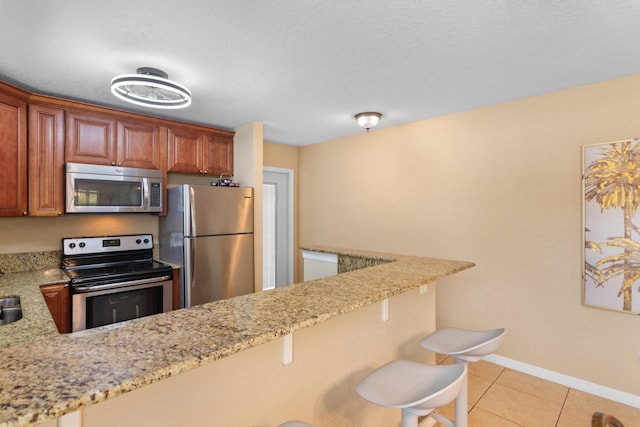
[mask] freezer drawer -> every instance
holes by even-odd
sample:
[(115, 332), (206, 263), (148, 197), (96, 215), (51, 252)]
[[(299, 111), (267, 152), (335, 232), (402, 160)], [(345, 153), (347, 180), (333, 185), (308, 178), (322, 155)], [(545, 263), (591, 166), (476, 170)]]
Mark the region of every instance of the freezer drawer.
[(254, 279), (253, 234), (239, 234), (235, 235), (227, 235), (186, 238), (184, 247), (186, 264), (184, 286), (183, 292), (185, 307), (189, 307), (200, 304), (247, 294), (254, 292)]

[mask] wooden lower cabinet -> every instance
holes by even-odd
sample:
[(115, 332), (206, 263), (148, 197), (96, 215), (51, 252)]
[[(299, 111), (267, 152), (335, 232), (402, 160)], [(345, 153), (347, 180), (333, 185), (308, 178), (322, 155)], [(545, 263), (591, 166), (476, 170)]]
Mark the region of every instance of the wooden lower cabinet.
[(40, 286), (41, 292), (46, 302), (53, 319), (60, 333), (71, 333), (71, 298), (69, 284), (51, 284)]
[(173, 268), (173, 291), (172, 296), (173, 300), (172, 304), (173, 306), (173, 310), (181, 309), (180, 304), (180, 268)]

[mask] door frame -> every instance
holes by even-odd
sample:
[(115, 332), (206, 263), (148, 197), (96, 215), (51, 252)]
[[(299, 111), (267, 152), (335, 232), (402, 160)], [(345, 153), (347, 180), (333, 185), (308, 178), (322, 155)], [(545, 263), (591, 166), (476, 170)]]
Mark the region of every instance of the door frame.
[(292, 284), (294, 281), (294, 228), (294, 170), (292, 169), (264, 166), (262, 183), (264, 184), (264, 173), (267, 172), (285, 175), (288, 183), (286, 191), (288, 199), (287, 208), (287, 215), (289, 219), (287, 225), (287, 229), (288, 237), (286, 243), (286, 250), (288, 261), (288, 268), (286, 273), (287, 277), (287, 284)]

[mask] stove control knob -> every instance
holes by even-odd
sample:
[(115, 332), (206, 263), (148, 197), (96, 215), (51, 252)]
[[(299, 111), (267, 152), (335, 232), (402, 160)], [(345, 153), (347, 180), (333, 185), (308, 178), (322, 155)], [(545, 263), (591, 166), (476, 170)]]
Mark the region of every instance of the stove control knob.
[(139, 239), (136, 239), (136, 243), (139, 244), (141, 244), (141, 239), (137, 238)]
[(70, 249), (74, 249), (76, 246), (76, 244), (72, 242), (73, 243), (69, 243), (69, 245), (68, 245)]
[(80, 242), (79, 245), (80, 248), (83, 248), (87, 245), (83, 242)]
[(149, 243), (149, 239), (147, 238), (145, 238), (144, 241), (145, 244), (148, 244)]

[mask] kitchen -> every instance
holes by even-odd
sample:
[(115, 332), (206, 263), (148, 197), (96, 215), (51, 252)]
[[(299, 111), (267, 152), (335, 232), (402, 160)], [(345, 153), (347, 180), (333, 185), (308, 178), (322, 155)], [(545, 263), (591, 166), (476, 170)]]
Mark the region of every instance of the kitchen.
[[(318, 338), (316, 326), (333, 323), (334, 334), (347, 339), (346, 329), (351, 328), (355, 337), (363, 333), (360, 317), (366, 312), (378, 314), (378, 301), (389, 301), (382, 306), (414, 306), (406, 312), (423, 321), (415, 325), (423, 333), (433, 329), (435, 317), (433, 281), (473, 267), (472, 263), (333, 249), (343, 256), (370, 259), (366, 266), (380, 264), (380, 272), (357, 266), (345, 282), (342, 275), (276, 290), (253, 293), (253, 285), (236, 295), (214, 295), (214, 299), (229, 298), (203, 304), (195, 287), (184, 293), (176, 278), (185, 265), (173, 257), (170, 250), (164, 254), (180, 268), (173, 270), (173, 282), (165, 265), (152, 260), (159, 256), (162, 263), (163, 250), (191, 239), (188, 229), (175, 229), (185, 221), (173, 215), (187, 212), (188, 202), (195, 206), (187, 216), (200, 232), (198, 200), (204, 203), (204, 215), (214, 211), (212, 193), (225, 197), (223, 209), (215, 215), (215, 226), (221, 225), (225, 214), (256, 224), (256, 208), (240, 207), (233, 213), (229, 197), (235, 194), (243, 206), (256, 195), (246, 188), (184, 185), (185, 178), (168, 173), (167, 206), (161, 206), (162, 170), (65, 162), (64, 169), (53, 168), (65, 176), (64, 216), (54, 211), (54, 218), (20, 218), (21, 222), (86, 220), (93, 231), (99, 221), (121, 222), (140, 217), (147, 223), (155, 218), (156, 233), (114, 234), (102, 237), (67, 237), (61, 239), (63, 273), (58, 267), (58, 250), (7, 254), (2, 256), (6, 270), (0, 281), (3, 292), (17, 296), (25, 317), (3, 326), (3, 372), (10, 376), (3, 379), (2, 421), (8, 425), (38, 422), (90, 426), (101, 422), (134, 423), (131, 418), (152, 416), (149, 412), (119, 408), (123, 418), (101, 416), (88, 408), (110, 397), (120, 396), (119, 404), (129, 405), (129, 392), (147, 384), (164, 399), (162, 381), (170, 377), (182, 378), (194, 368), (203, 375), (202, 369), (235, 373), (235, 384), (252, 378), (239, 374), (247, 369), (246, 350), (267, 349), (272, 359), (274, 342), (281, 362), (269, 369), (272, 375), (282, 376), (284, 367), (291, 365), (289, 381), (299, 381), (308, 375), (299, 355), (302, 347), (316, 355), (327, 340)], [(50, 302), (49, 286), (65, 287), (70, 280), (72, 334), (57, 334), (45, 311), (42, 295)], [(242, 157), (256, 146), (262, 152), (259, 124), (250, 124), (235, 131), (233, 142), (234, 165), (243, 165)], [(99, 108), (101, 120), (121, 112), (38, 96), (38, 104), (74, 106), (64, 114), (74, 122), (82, 108), (89, 108), (93, 118)], [(415, 329), (403, 327), (403, 317), (394, 317), (395, 321), (386, 325), (386, 332), (367, 348), (406, 339)], [(306, 406), (314, 402), (308, 383), (287, 391), (304, 397)], [(242, 423), (236, 413), (220, 410), (216, 419), (223, 424)], [(359, 357), (347, 366), (346, 374), (381, 354), (373, 351), (368, 358)], [(419, 287), (424, 296), (412, 302), (401, 295)], [(240, 283), (252, 283), (251, 268), (241, 267)], [(142, 203), (142, 209), (167, 213), (159, 217), (147, 212), (129, 213)], [(231, 370), (211, 361), (227, 360), (240, 364)], [(343, 349), (334, 354), (352, 354), (353, 342), (346, 341)], [(189, 380), (183, 395), (192, 396), (190, 392), (199, 380)], [(44, 393), (50, 396), (43, 402), (31, 397)], [(297, 344), (315, 336), (313, 346)], [(229, 383), (215, 381), (215, 387), (231, 388)], [(242, 411), (251, 417), (246, 422), (256, 423), (255, 413)], [(352, 387), (346, 382), (341, 393), (352, 393)], [(238, 400), (230, 396), (231, 401), (223, 401), (221, 409)], [(161, 245), (155, 255), (154, 234)], [(159, 423), (167, 414), (155, 411)], [(67, 136), (79, 127), (66, 126)], [(194, 309), (170, 310), (194, 304)], [(186, 413), (180, 411), (174, 413), (181, 421)], [(131, 128), (134, 115), (126, 113)], [(173, 285), (173, 307), (168, 305)], [(213, 276), (199, 281), (212, 284)], [(27, 399), (27, 407), (14, 403)], [(54, 320), (60, 320), (49, 303)], [(51, 174), (53, 182), (60, 179), (56, 173)], [(60, 292), (58, 306), (66, 297)], [(233, 243), (233, 253), (239, 248), (238, 243)], [(246, 225), (237, 231), (243, 236)], [(380, 283), (371, 289), (368, 282)], [(170, 179), (180, 179), (180, 187)], [(52, 371), (49, 362), (57, 360)], [(221, 235), (230, 238), (228, 229)], [(9, 268), (25, 270), (14, 273)], [(209, 254), (203, 262), (210, 264)], [(342, 297), (335, 292), (342, 288)]]
[[(639, 90), (637, 76), (602, 78), (594, 82), (576, 81), (573, 88), (493, 106), (343, 138), (299, 148), (269, 144), (256, 149), (256, 163), (294, 168), (299, 182), (299, 241), (303, 244), (332, 245), (475, 261), (479, 265), (456, 280), (455, 286), (438, 288), (438, 324), (486, 327), (502, 321), (512, 333), (499, 354), (503, 356), (636, 395), (640, 394), (637, 385), (637, 333), (633, 317), (580, 306), (580, 148), (583, 144), (619, 140), (639, 134), (634, 118), (640, 110), (633, 94)], [(97, 226), (103, 234), (157, 233), (157, 218), (150, 216), (123, 215), (119, 221), (100, 216), (64, 218), (2, 218), (2, 253), (50, 252), (59, 248), (61, 237), (92, 234)], [(237, 179), (244, 183), (263, 166), (259, 165)], [(246, 131), (263, 133), (251, 124)], [(487, 189), (503, 189), (501, 197)], [(364, 192), (352, 200), (351, 195), (364, 188)], [(542, 343), (532, 350), (531, 341)], [(249, 155), (244, 161), (253, 162)]]
[[(460, 129), (474, 127), (478, 131), (477, 123), (486, 121), (488, 117), (498, 122), (504, 118), (525, 123), (536, 119), (520, 117), (519, 110), (530, 111), (533, 106), (539, 111), (552, 110), (556, 108), (564, 108), (571, 103), (589, 96), (599, 100), (598, 105), (593, 105), (594, 111), (600, 111), (603, 100), (609, 99), (606, 111), (616, 111), (621, 118), (614, 121), (616, 128), (627, 126), (627, 132), (631, 132), (630, 122), (623, 119), (634, 108), (640, 109), (632, 99), (624, 105), (619, 105), (622, 99), (628, 98), (634, 87), (640, 88), (640, 80), (637, 76), (595, 84), (585, 87), (544, 96), (529, 100), (518, 101), (510, 104), (444, 118), (434, 121), (427, 121), (402, 128), (365, 134), (343, 141), (342, 144), (349, 142), (348, 146), (338, 147), (335, 142), (301, 149), (297, 149), (266, 143), (264, 147), (265, 164), (280, 166), (298, 166), (298, 171), (303, 174), (303, 166), (307, 167), (310, 174), (317, 173), (313, 170), (331, 158), (330, 153), (337, 150), (342, 151), (343, 156), (358, 156), (358, 146), (366, 144), (370, 153), (374, 150), (382, 155), (376, 160), (372, 159), (374, 166), (386, 161), (388, 151), (384, 142), (386, 138), (410, 140), (416, 129), (425, 126), (433, 132), (435, 128), (446, 137), (451, 121), (460, 122)], [(8, 225), (4, 230), (7, 241), (19, 246), (21, 242), (31, 242), (39, 249), (44, 252), (58, 247), (59, 243), (57, 236), (53, 237), (49, 246), (36, 246), (42, 236), (47, 236), (42, 230), (50, 230), (54, 228), (63, 235), (70, 235), (63, 228), (71, 225), (72, 220), (78, 222), (79, 226), (85, 225), (89, 230), (97, 224), (108, 228), (116, 234), (122, 231), (108, 216), (96, 215), (55, 218), (3, 218), (1, 223)], [(327, 182), (319, 180), (305, 184), (304, 191), (311, 191), (327, 206), (318, 211), (319, 205), (315, 204), (307, 206), (305, 201), (301, 206), (301, 214), (305, 213), (310, 218), (320, 215), (322, 219), (314, 219), (318, 225), (317, 231), (306, 227), (301, 230), (305, 236), (305, 241), (316, 241), (320, 244), (328, 244), (330, 239), (346, 247), (343, 235), (350, 235), (355, 238), (359, 232), (373, 225), (365, 223), (357, 226), (351, 225), (351, 230), (344, 229), (349, 223), (342, 224), (333, 220), (331, 212), (335, 208), (331, 199), (322, 200), (330, 194), (320, 191)], [(449, 279), (445, 280), (452, 286), (442, 286), (438, 288), (438, 296), (443, 299), (438, 304), (446, 304), (450, 293), (459, 301), (467, 299), (466, 294), (470, 295), (475, 299), (485, 300), (476, 290), (474, 282), (480, 279), (476, 271), (484, 269), (479, 265), (454, 282)], [(614, 313), (582, 308), (577, 311), (578, 318), (583, 320), (593, 316), (600, 322), (609, 318), (619, 326), (624, 326), (625, 315), (621, 319)], [(155, 232), (157, 225), (157, 218), (146, 214), (139, 216), (131, 214), (123, 214), (121, 218), (131, 225), (142, 228), (151, 226), (151, 232)], [(415, 245), (419, 243), (412, 239), (402, 238), (398, 240), (383, 232), (381, 236), (386, 236), (385, 245), (391, 245), (394, 251), (400, 252), (401, 247), (396, 245)], [(454, 247), (446, 240), (438, 239), (437, 235), (431, 233), (431, 238), (438, 242), (443, 257), (451, 256), (454, 251), (461, 251), (459, 247)], [(575, 171), (579, 163), (571, 160), (575, 153), (573, 149), (564, 151), (563, 157), (556, 161), (572, 164)], [(464, 241), (481, 243), (483, 234), (479, 230), (475, 232), (465, 229), (473, 239), (464, 238)], [(445, 306), (446, 310), (437, 310), (438, 316), (446, 319), (452, 312), (456, 312), (455, 306)], [(372, 248), (380, 247), (381, 243), (376, 243), (377, 236), (370, 236), (368, 242), (362, 237), (357, 237)], [(482, 171), (479, 164), (469, 176), (483, 176), (488, 180), (492, 175)], [(595, 133), (591, 138), (604, 138), (607, 131), (597, 130), (594, 126), (590, 131)], [(466, 248), (468, 259), (478, 255), (473, 245)], [(368, 209), (381, 209), (373, 194)], [(364, 176), (375, 180), (377, 174), (373, 167)], [(606, 375), (598, 380), (602, 383), (615, 379), (616, 375)], [(573, 216), (575, 208), (559, 210), (563, 215)], [(587, 378), (591, 375), (600, 375), (598, 371), (588, 370), (580, 376)], [(559, 236), (563, 231), (560, 224), (551, 230)], [(426, 208), (435, 221), (438, 217), (436, 211), (431, 212), (432, 208)], [(356, 209), (345, 197), (339, 202)], [(585, 135), (581, 133), (574, 137), (577, 143), (581, 142)], [(563, 181), (568, 186), (574, 186), (572, 178)], [(448, 165), (443, 164), (441, 174), (445, 176)], [(583, 120), (583, 115), (577, 114), (574, 119), (579, 121)], [(609, 331), (610, 339), (615, 341), (616, 334)], [(416, 248), (407, 247), (407, 251), (421, 252)], [(475, 305), (467, 305), (467, 309), (473, 312)], [(564, 123), (558, 123), (558, 129), (564, 129)], [(441, 197), (439, 190), (431, 197)], [(384, 188), (383, 181), (377, 180), (378, 184)], [(571, 347), (564, 347), (563, 351), (571, 351)], [(354, 185), (360, 185), (354, 176)], [(567, 245), (575, 239), (566, 239)], [(460, 293), (459, 288), (464, 288), (464, 294)], [(573, 369), (579, 368), (579, 364), (574, 364)], [(485, 263), (491, 261), (485, 255)], [(552, 107), (558, 102), (561, 107)], [(567, 118), (566, 114), (562, 114), (563, 120)], [(329, 229), (322, 224), (329, 223)], [(579, 342), (574, 346), (580, 349)], [(504, 145), (499, 145), (500, 149), (504, 149)], [(334, 187), (333, 193), (335, 198), (336, 191)], [(620, 384), (618, 389), (625, 389)], [(397, 223), (394, 229), (398, 232)], [(454, 232), (453, 236), (461, 237)], [(563, 362), (557, 359), (554, 363)], [(471, 201), (476, 200), (469, 195)], [(387, 211), (382, 215), (390, 215)], [(347, 175), (341, 175), (341, 180)], [(461, 217), (456, 220), (460, 223)], [(544, 149), (539, 153), (543, 155)], [(473, 162), (466, 163), (471, 166)], [(44, 223), (38, 228), (39, 223)], [(536, 187), (530, 187), (532, 191)], [(291, 154), (297, 152), (296, 156)], [(525, 360), (525, 356), (520, 356)]]

